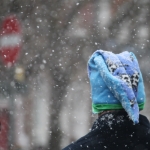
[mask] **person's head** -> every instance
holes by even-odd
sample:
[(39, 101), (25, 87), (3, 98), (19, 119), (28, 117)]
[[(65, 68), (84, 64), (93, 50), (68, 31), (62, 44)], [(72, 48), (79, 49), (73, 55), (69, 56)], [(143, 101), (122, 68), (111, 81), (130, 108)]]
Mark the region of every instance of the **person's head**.
[(92, 109), (93, 113), (99, 113), (103, 111), (110, 110), (125, 110), (128, 114), (129, 116), (135, 124), (138, 123), (139, 119), (139, 110), (141, 110), (144, 108), (145, 98), (145, 94), (143, 80), (141, 72), (139, 68), (138, 62), (134, 54), (126, 51), (119, 54), (115, 54), (111, 52), (101, 50), (95, 51), (88, 61), (88, 75), (90, 80), (92, 99)]

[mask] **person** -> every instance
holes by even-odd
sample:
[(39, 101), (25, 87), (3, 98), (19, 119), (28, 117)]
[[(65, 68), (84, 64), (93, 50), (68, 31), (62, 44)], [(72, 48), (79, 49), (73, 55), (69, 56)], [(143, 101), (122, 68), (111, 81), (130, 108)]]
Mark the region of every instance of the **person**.
[(71, 144), (62, 150), (128, 150), (150, 150), (150, 124), (146, 116), (139, 114), (139, 110), (140, 111), (144, 109), (145, 99), (146, 99), (143, 81), (142, 75), (140, 70), (136, 56), (131, 52), (125, 51), (121, 53), (117, 54), (108, 51), (98, 50), (93, 53), (88, 62), (88, 74), (90, 82), (91, 87), (92, 103), (92, 112), (98, 114), (98, 119), (94, 123), (89, 133)]

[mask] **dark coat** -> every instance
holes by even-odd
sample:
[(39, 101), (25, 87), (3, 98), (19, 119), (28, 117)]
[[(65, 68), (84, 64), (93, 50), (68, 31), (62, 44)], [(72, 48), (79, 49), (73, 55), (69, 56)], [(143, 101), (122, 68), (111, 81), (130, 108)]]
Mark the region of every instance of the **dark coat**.
[(150, 150), (150, 124), (148, 120), (145, 116), (141, 115), (140, 114), (139, 120), (139, 124), (133, 125), (133, 123), (128, 117), (125, 111), (121, 111), (113, 113), (108, 113), (101, 116), (96, 120), (90, 132), (86, 135), (75, 142), (71, 144), (62, 150)]

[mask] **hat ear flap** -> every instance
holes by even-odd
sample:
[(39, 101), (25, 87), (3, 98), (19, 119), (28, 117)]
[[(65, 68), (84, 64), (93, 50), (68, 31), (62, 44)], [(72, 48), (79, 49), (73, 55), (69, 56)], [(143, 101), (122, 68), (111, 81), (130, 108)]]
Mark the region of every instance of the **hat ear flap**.
[[(100, 71), (101, 70), (103, 70), (99, 68), (99, 64), (100, 65), (104, 66), (102, 67), (108, 70), (106, 65), (101, 55), (92, 55), (88, 62), (88, 74), (90, 82), (91, 88), (92, 103), (95, 105), (96, 103), (96, 105), (101, 103), (102, 104), (108, 103), (109, 105), (112, 101), (118, 103), (118, 99), (117, 101), (116, 99), (112, 93), (109, 89), (101, 76)], [(93, 59), (98, 58), (99, 58), (98, 63)], [(98, 111), (93, 111), (93, 113), (98, 113)], [(108, 97), (109, 95), (109, 99)]]
[[(137, 91), (137, 101), (139, 105), (140, 103), (141, 108), (140, 106), (140, 110), (143, 110), (144, 109), (144, 105), (146, 100), (146, 96), (145, 91), (144, 83), (141, 71), (140, 72), (140, 67), (139, 70), (139, 79)], [(131, 54), (133, 58), (136, 62), (138, 65), (138, 62), (136, 56), (135, 57), (134, 53), (130, 52), (130, 54)]]

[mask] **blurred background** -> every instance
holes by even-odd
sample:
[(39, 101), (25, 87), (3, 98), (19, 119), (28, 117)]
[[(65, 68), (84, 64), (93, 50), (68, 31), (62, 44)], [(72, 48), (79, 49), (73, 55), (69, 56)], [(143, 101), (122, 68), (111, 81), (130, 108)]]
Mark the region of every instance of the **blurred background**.
[(101, 49), (110, 51), (117, 53), (127, 50), (135, 53), (138, 59), (142, 71), (146, 89), (147, 101), (144, 109), (141, 113), (145, 115), (150, 119), (150, 90), (150, 32), (149, 28), (150, 24), (150, 0), (144, 0), (140, 1), (136, 0), (23, 0), (1, 0), (0, 3), (0, 150), (59, 150), (89, 132), (93, 122), (97, 116), (92, 115), (91, 108), (90, 87), (86, 69), (88, 60), (91, 54), (96, 50)]

